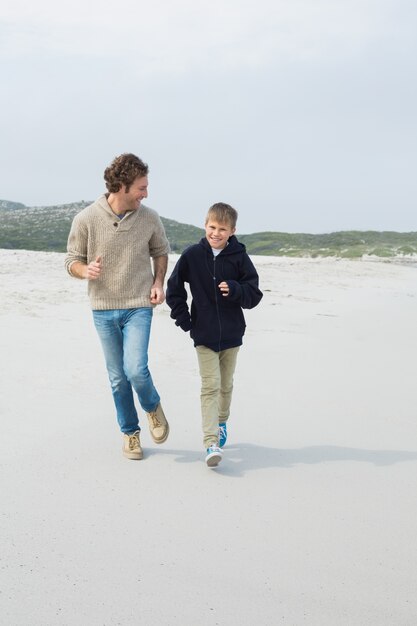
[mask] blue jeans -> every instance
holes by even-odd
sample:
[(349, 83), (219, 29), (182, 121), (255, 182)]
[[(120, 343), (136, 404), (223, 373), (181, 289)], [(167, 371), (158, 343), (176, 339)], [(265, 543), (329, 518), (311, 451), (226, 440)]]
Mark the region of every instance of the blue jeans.
[(145, 412), (153, 411), (160, 402), (160, 398), (152, 380), (148, 367), (148, 349), (153, 310), (150, 306), (145, 308), (108, 310), (93, 310), (93, 318), (103, 349), (113, 397), (117, 413), (117, 419), (122, 433), (132, 433), (140, 428), (137, 412), (135, 407), (132, 388), (136, 393), (141, 406)]

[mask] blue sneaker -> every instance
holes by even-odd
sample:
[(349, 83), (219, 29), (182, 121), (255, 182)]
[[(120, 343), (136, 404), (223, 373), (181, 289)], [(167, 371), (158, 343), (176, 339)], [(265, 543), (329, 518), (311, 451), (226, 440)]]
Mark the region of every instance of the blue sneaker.
[(214, 467), (218, 465), (222, 459), (222, 454), (220, 448), (214, 445), (207, 448), (207, 454), (205, 460), (208, 467)]
[(226, 422), (219, 424), (219, 447), (222, 448), (225, 444), (227, 440), (227, 426)]

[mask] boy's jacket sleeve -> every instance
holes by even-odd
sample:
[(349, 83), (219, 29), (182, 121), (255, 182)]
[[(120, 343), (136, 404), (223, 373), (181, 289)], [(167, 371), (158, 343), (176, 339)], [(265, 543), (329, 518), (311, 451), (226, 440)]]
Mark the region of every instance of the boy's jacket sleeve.
[(228, 280), (226, 281), (229, 287), (229, 293), (228, 298), (230, 301), (237, 302), (242, 308), (247, 309), (253, 308), (259, 303), (263, 296), (263, 294), (259, 288), (259, 278), (256, 270), (249, 256), (245, 255), (242, 269), (242, 273), (239, 281), (233, 280)]
[(191, 330), (191, 318), (187, 300), (188, 295), (184, 285), (188, 280), (187, 263), (184, 257), (180, 257), (167, 283), (166, 297), (166, 301), (171, 310), (170, 317), (175, 320), (176, 325), (181, 327), (185, 331)]

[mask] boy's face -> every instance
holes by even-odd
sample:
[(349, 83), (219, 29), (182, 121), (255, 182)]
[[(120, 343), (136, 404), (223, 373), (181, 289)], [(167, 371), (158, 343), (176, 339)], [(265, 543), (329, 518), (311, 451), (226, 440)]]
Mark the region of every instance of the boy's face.
[(215, 249), (223, 249), (227, 244), (229, 237), (234, 234), (236, 228), (232, 228), (229, 223), (220, 223), (214, 220), (209, 218), (205, 224), (206, 238), (211, 247)]

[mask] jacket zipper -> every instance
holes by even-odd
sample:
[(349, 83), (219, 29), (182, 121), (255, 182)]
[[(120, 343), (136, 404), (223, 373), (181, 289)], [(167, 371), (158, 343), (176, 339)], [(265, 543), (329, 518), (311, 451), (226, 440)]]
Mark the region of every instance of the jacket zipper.
[(222, 328), (220, 314), (218, 299), (217, 283), (216, 276), (216, 258), (217, 257), (213, 256), (213, 282), (215, 299), (217, 316), (219, 325), (219, 340), (218, 345), (219, 351), (218, 349), (219, 353), (221, 349), (221, 344)]

